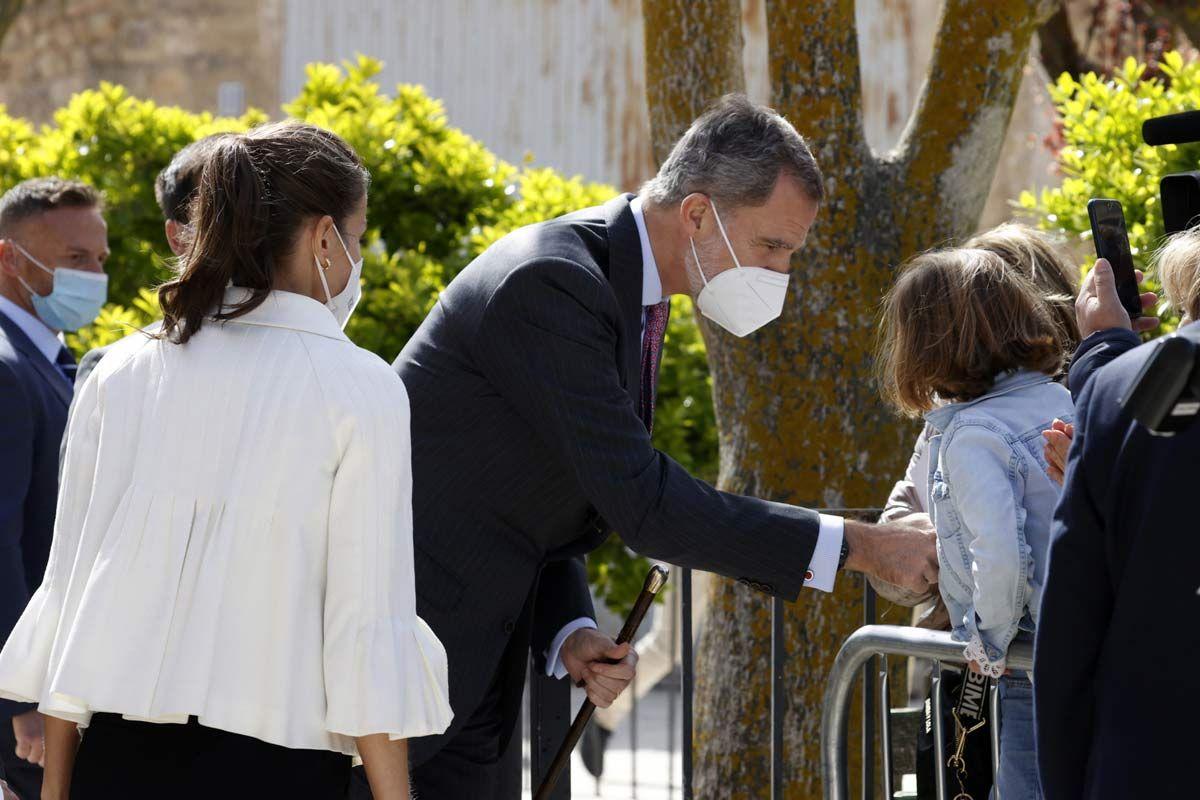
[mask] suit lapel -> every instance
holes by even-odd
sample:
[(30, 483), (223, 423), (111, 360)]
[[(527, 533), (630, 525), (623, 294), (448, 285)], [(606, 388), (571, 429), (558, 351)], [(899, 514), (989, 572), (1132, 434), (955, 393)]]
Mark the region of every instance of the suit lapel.
[(636, 408), (640, 401), (642, 287), (643, 283), (642, 269), (643, 263), (640, 240), (630, 204), (633, 195), (621, 195), (606, 203), (603, 209), (608, 235), (608, 277), (616, 295), (622, 316), (619, 369), (623, 386), (632, 397)]
[(73, 393), (73, 388), (56, 366), (50, 363), (21, 329), (4, 314), (0, 312), (0, 328), (16, 349), (25, 354), (29, 362), (49, 384), (65, 406), (69, 407)]

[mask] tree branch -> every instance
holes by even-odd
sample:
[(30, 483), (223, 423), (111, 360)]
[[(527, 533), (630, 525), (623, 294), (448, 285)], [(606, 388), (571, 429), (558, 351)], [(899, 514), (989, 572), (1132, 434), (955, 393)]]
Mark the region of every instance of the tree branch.
[(1072, 29), (1066, 7), (1066, 3), (1062, 1), (1054, 13), (1038, 32), (1039, 53), (1041, 61), (1052, 80), (1065, 72), (1077, 77), (1089, 71), (1099, 71), (1099, 66), (1088, 59), (1081, 50)]
[(23, 9), (24, 4), (24, 0), (0, 0), (0, 42), (1, 44), (12, 24)]
[(947, 239), (967, 236), (976, 225), (989, 192), (1028, 55), (1032, 34), (1052, 15), (1058, 3), (1053, 0), (991, 0), (985, 4), (970, 0), (945, 0), (928, 75), (915, 110), (898, 149), (907, 191), (933, 198), (939, 211), (927, 226), (909, 227), (910, 235), (921, 238), (902, 242), (902, 251), (914, 253)]
[(742, 59), (741, 6), (739, 0), (710, 0), (703, 2), (688, 0), (642, 0), (645, 35), (647, 99), (649, 108), (653, 151), (659, 164), (665, 159), (676, 140), (710, 103), (726, 93), (745, 91), (745, 83)]
[(868, 157), (862, 118), (862, 94), (854, 0), (766, 0), (770, 71), (775, 106), (810, 140), (819, 162), (841, 161), (833, 151), (848, 146), (857, 151), (856, 157)]
[(1145, 5), (1156, 14), (1161, 16), (1175, 25), (1194, 46), (1200, 47), (1200, 8), (1194, 0), (1146, 0)]

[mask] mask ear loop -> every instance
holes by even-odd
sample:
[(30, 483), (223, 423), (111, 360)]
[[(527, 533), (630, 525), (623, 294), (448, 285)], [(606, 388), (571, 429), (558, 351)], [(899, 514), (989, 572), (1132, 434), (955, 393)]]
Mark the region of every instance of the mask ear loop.
[[(348, 281), (355, 280), (354, 272), (356, 263), (349, 253), (348, 247), (337, 226), (335, 224), (333, 228), (346, 255), (351, 270)], [(348, 315), (352, 314), (361, 300), (361, 293), (352, 302), (348, 304), (347, 313)], [(345, 292), (349, 288), (350, 284), (348, 283), (346, 288), (342, 290)], [(326, 287), (327, 295), (329, 291)], [(349, 316), (346, 317), (348, 322)], [(333, 303), (331, 298), (330, 303)]]
[[(736, 268), (743, 269), (743, 268), (729, 240), (714, 202), (710, 201), (714, 212), (714, 216), (721, 234), (733, 259)], [(764, 299), (759, 291), (752, 285), (748, 285), (750, 290), (764, 307), (769, 307), (769, 303)]]
[(729, 240), (718, 212), (716, 208), (715, 203), (710, 200), (714, 212), (714, 216), (723, 239), (727, 246), (737, 268), (741, 269), (742, 266)]
[[(21, 245), (17, 241), (8, 240), (21, 254), (35, 266), (54, 277), (56, 271), (48, 268), (32, 255)], [(41, 297), (47, 297), (50, 295), (40, 295), (19, 275), (15, 275), (18, 281), (32, 296)]]
[(345, 254), (346, 254), (348, 263), (353, 267), (354, 260), (350, 255), (348, 248), (337, 226), (335, 224), (333, 228), (337, 236)]
[(697, 269), (704, 285), (707, 288), (708, 282), (703, 273), (703, 271), (694, 242), (694, 239), (689, 238), (689, 242), (692, 250)]

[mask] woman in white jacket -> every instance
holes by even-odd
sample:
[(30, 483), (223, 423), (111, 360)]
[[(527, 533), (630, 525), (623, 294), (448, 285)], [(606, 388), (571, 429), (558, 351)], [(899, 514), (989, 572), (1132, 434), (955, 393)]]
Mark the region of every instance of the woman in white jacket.
[(194, 240), (174, 279), (159, 290), (165, 320), (157, 335), (132, 335), (109, 352), (83, 387), (71, 417), (52, 553), (44, 580), (0, 654), (0, 696), (37, 703), (47, 717), (44, 798), (342, 797), (354, 755), (363, 757), (376, 799), (409, 798), (405, 739), (442, 732), (451, 722), (444, 648), (415, 612), (408, 401), (404, 386), (384, 361), (352, 344), (341, 331), (359, 298), (368, 175), (354, 151), (339, 137), (310, 125), (281, 123), (222, 138), (206, 166), (193, 208)]

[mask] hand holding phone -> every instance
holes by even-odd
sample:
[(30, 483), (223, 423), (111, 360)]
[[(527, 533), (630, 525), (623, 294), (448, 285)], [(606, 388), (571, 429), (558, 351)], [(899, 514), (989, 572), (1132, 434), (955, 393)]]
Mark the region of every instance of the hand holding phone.
[(1118, 296), (1122, 305), (1133, 321), (1142, 315), (1142, 304), (1127, 234), (1122, 206), (1118, 200), (1093, 197), (1087, 204), (1097, 256), (1108, 261), (1113, 270)]

